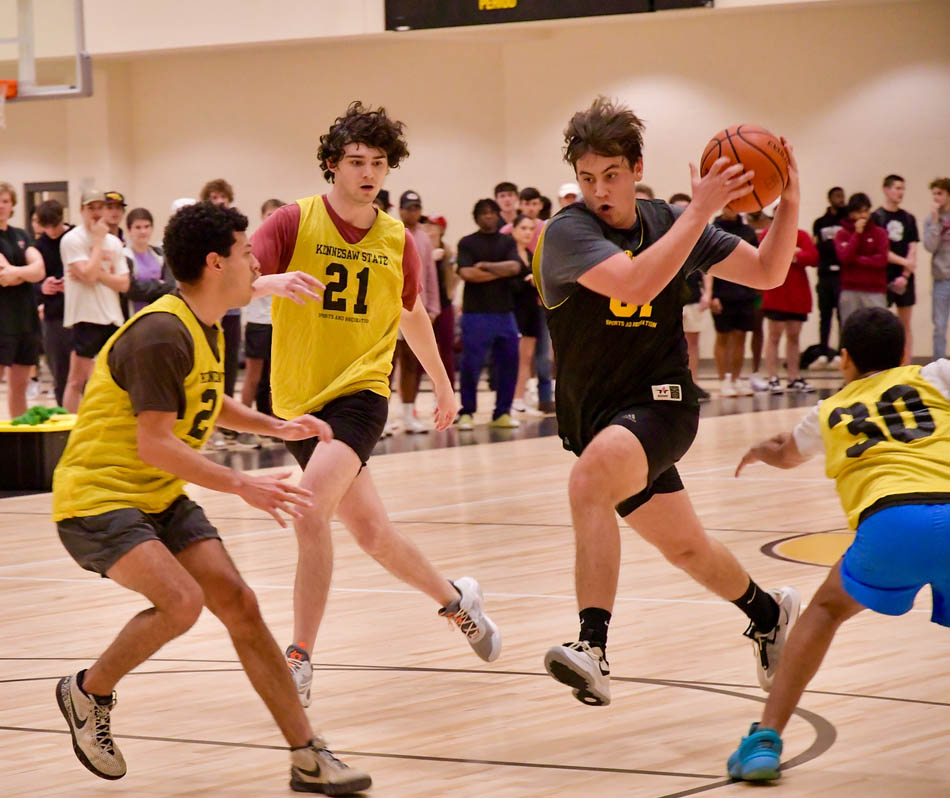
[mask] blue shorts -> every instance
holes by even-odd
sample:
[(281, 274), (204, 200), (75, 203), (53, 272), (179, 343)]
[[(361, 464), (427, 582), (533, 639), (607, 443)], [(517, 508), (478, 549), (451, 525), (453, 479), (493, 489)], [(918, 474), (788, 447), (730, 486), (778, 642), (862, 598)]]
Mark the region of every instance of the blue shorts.
[(880, 613), (890, 615), (902, 615), (910, 610), (917, 594), (924, 585), (931, 584), (933, 599), (932, 622), (950, 627), (950, 504), (915, 505), (890, 506), (875, 513), (859, 524), (855, 540), (844, 555), (841, 564), (841, 577), (846, 592), (861, 605)]

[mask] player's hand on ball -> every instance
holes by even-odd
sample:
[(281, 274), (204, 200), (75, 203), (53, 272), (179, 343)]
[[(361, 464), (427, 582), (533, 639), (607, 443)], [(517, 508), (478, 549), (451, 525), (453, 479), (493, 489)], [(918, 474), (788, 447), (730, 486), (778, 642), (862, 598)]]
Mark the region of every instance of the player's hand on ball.
[(746, 171), (741, 164), (730, 165), (729, 158), (721, 157), (714, 162), (705, 176), (700, 177), (697, 166), (690, 162), (690, 168), (693, 197), (691, 205), (696, 207), (707, 216), (711, 216), (733, 201), (751, 193), (753, 189), (752, 180), (755, 174), (752, 170)]
[(297, 520), (302, 519), (304, 511), (312, 506), (312, 493), (308, 490), (286, 482), (292, 473), (288, 471), (271, 476), (251, 476), (240, 474), (240, 484), (235, 491), (248, 505), (265, 511), (273, 517), (281, 527), (287, 527), (286, 521), (281, 513)]
[(276, 432), (276, 437), (292, 441), (318, 437), (321, 442), (328, 443), (333, 440), (333, 431), (327, 422), (308, 414), (289, 420), (279, 422)]
[(788, 179), (784, 188), (780, 196), (782, 202), (793, 202), (797, 204), (800, 200), (800, 185), (798, 164), (794, 152), (794, 147), (783, 137), (780, 138), (781, 142), (788, 156)]

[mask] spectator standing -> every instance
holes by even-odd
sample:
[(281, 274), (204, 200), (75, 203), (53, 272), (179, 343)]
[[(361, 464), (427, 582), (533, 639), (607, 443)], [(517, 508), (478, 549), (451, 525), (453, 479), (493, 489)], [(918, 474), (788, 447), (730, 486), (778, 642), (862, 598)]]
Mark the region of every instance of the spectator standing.
[(935, 359), (944, 358), (946, 354), (947, 323), (950, 318), (950, 178), (945, 177), (934, 180), (929, 186), (933, 201), (931, 213), (925, 218), (923, 240), (924, 248), (932, 254), (932, 275), (933, 279), (932, 312), (934, 329), (933, 336), (933, 353)]
[[(238, 373), (241, 338), (241, 308), (231, 308), (220, 321), (225, 338), (224, 389), (227, 396), (233, 397)], [(232, 207), (235, 195), (232, 185), (221, 177), (209, 181), (202, 187), (199, 197), (199, 201), (208, 201), (226, 208)], [(226, 448), (229, 441), (236, 442), (238, 433), (230, 430), (219, 429), (215, 430), (210, 439), (210, 446), (219, 449)]]
[[(428, 234), (421, 223), (422, 213), (421, 196), (416, 192), (408, 189), (400, 196), (399, 214), (408, 235), (412, 236), (422, 263), (421, 280), (421, 298), (430, 321), (434, 324), (441, 311), (438, 276), (433, 254), (433, 247)], [(398, 390), (402, 405), (402, 424), (405, 431), (410, 434), (425, 433), (430, 429), (415, 415), (415, 405), (421, 377), (421, 365), (404, 338), (400, 333), (395, 346), (395, 359), (398, 364)]]
[(843, 188), (836, 186), (828, 190), (827, 197), (829, 204), (824, 215), (816, 220), (813, 225), (813, 238), (819, 253), (818, 273), (816, 290), (819, 313), (819, 342), (821, 353), (812, 365), (818, 368), (830, 365), (837, 367), (840, 362), (836, 350), (829, 346), (832, 318), (835, 313), (838, 317), (839, 335), (842, 321), (838, 307), (838, 301), (840, 290), (840, 266), (834, 244), (834, 238), (842, 228), (842, 220), (847, 217), (846, 198)]
[(903, 364), (910, 365), (912, 356), (912, 335), (911, 318), (916, 299), (915, 285), (916, 251), (919, 235), (915, 217), (900, 207), (905, 194), (905, 181), (900, 175), (890, 174), (883, 179), (884, 203), (872, 215), (876, 224), (887, 232), (890, 248), (886, 270), (888, 307), (894, 306), (905, 331), (905, 350)]
[(499, 208), (499, 219), (498, 221), (499, 229), (506, 224), (512, 223), (518, 214), (518, 208), (520, 199), (518, 186), (510, 181), (504, 181), (497, 184), (494, 189), (494, 193), (495, 201)]
[(464, 281), (462, 326), (463, 346), (460, 381), (462, 404), (457, 426), (461, 430), (470, 430), (474, 427), (473, 416), (477, 407), (477, 388), (480, 374), (488, 350), (492, 351), (496, 384), (496, 400), (491, 427), (512, 428), (521, 424), (510, 416), (518, 370), (518, 332), (509, 278), (519, 273), (521, 268), (516, 245), (513, 239), (498, 232), (500, 211), (498, 203), (490, 199), (481, 199), (474, 206), (473, 215), (479, 230), (459, 240), (457, 261), (459, 275)]
[(852, 195), (847, 202), (848, 218), (842, 220), (842, 228), (833, 239), (838, 260), (841, 266), (841, 291), (839, 295), (839, 306), (840, 322), (844, 324), (851, 313), (862, 307), (886, 307), (886, 271), (889, 249), (888, 234), (871, 219), (871, 202), (867, 195), (859, 192)]
[(31, 243), (30, 237), (27, 231), (9, 224), (18, 196), (12, 185), (6, 182), (0, 182), (0, 377), (5, 371), (8, 385), (8, 408), (11, 419), (21, 415), (27, 411), (27, 390), (31, 369), (37, 365), (41, 340), (40, 323), (32, 284), (44, 280), (45, 273), (42, 255)]
[[(688, 296), (683, 308), (683, 326), (687, 347), (689, 368), (700, 402), (711, 399), (711, 394), (698, 385), (699, 373), (699, 338), (702, 326), (702, 315), (709, 307), (712, 294), (712, 277), (696, 269), (687, 276), (686, 281)], [(669, 200), (669, 205), (685, 209), (691, 201), (691, 197), (684, 193), (674, 193)]]
[(580, 195), (580, 188), (576, 182), (569, 182), (561, 185), (558, 192), (558, 200), (559, 208), (567, 207), (577, 201)]
[(124, 251), (130, 271), (129, 276), (130, 284), (126, 296), (129, 315), (133, 315), (162, 296), (174, 290), (177, 285), (169, 267), (165, 262), (164, 254), (161, 248), (150, 243), (154, 228), (154, 222), (151, 214), (146, 208), (135, 208), (127, 215), (126, 222), (129, 239)]
[(451, 385), (455, 388), (455, 311), (453, 301), (459, 279), (454, 269), (455, 257), (451, 248), (443, 239), (448, 222), (443, 215), (428, 216), (427, 230), (433, 249), (433, 258), (435, 262), (439, 286), (439, 294), (441, 310), (434, 324), (434, 331), (440, 355)]
[(72, 330), (63, 326), (64, 304), (64, 288), (63, 265), (60, 250), (61, 238), (74, 227), (64, 224), (64, 208), (57, 200), (46, 200), (38, 206), (35, 213), (42, 231), (36, 243), (36, 247), (44, 259), (46, 276), (38, 286), (37, 301), (41, 309), (43, 342), (47, 360), (53, 381), (56, 404), (62, 406), (68, 374), (73, 340)]
[(105, 205), (104, 220), (108, 227), (109, 233), (117, 237), (124, 243), (125, 239), (121, 224), (123, 217), (125, 213), (126, 203), (124, 196), (121, 192), (111, 190), (105, 192), (106, 201)]
[(129, 289), (129, 270), (120, 240), (109, 232), (104, 218), (106, 197), (102, 191), (90, 188), (81, 195), (81, 214), (83, 223), (61, 237), (60, 248), (64, 269), (64, 326), (73, 330), (73, 348), (62, 407), (73, 414), (77, 411), (85, 385), (92, 373), (95, 358), (101, 348), (124, 321), (119, 294)]
[[(746, 381), (739, 379), (744, 358), (746, 333), (753, 331), (755, 324), (755, 303), (758, 292), (753, 288), (716, 277), (713, 281), (710, 305), (716, 332), (715, 356), (720, 384), (720, 396), (733, 397), (740, 395), (751, 395), (753, 391)], [(753, 228), (743, 222), (739, 215), (729, 207), (725, 207), (713, 223), (715, 227), (737, 236), (753, 246), (758, 248), (758, 238)]]
[(535, 238), (535, 228), (541, 224), (537, 219), (522, 215), (517, 217), (511, 231), (511, 235), (516, 244), (519, 262), (521, 266), (519, 273), (511, 279), (511, 288), (515, 309), (515, 315), (520, 336), (519, 343), (519, 365), (512, 407), (516, 412), (527, 413), (529, 409), (525, 402), (525, 388), (531, 373), (537, 343), (543, 322), (539, 296), (535, 288), (531, 267), (533, 255), (532, 242)]
[[(765, 345), (766, 370), (769, 376), (768, 389), (771, 393), (780, 393), (784, 390), (778, 378), (778, 351), (780, 341), (784, 333), (787, 376), (787, 390), (791, 392), (811, 392), (815, 390), (800, 374), (800, 335), (802, 322), (806, 321), (812, 307), (812, 298), (806, 268), (817, 266), (818, 252), (809, 234), (799, 229), (795, 253), (785, 280), (781, 286), (764, 291), (762, 305), (767, 324), (767, 339)], [(768, 233), (768, 227), (763, 233), (762, 240)]]

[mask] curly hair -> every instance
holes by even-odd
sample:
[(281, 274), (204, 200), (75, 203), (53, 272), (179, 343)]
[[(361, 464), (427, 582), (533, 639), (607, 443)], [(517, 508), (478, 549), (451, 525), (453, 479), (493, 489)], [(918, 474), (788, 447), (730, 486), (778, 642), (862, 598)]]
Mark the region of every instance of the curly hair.
[(484, 198), (477, 201), (474, 205), (472, 215), (477, 224), (478, 217), (486, 210), (490, 210), (499, 215), (501, 211), (499, 204), (494, 199), (488, 198)]
[(929, 185), (929, 189), (940, 189), (946, 192), (950, 193), (950, 178), (943, 177), (934, 179)]
[(230, 183), (222, 178), (219, 178), (208, 181), (203, 187), (200, 194), (200, 201), (208, 201), (213, 193), (219, 193), (225, 195), (229, 204), (234, 202), (234, 190)]
[(321, 136), (317, 156), (326, 181), (333, 183), (334, 175), (329, 167), (337, 164), (344, 155), (344, 149), (347, 144), (361, 144), (383, 151), (386, 156), (389, 167), (396, 168), (409, 154), (407, 143), (403, 137), (404, 123), (388, 118), (384, 107), (373, 110), (366, 107), (359, 101), (354, 101), (348, 107), (345, 115), (337, 118), (327, 133)]
[(238, 209), (223, 207), (207, 200), (182, 207), (169, 220), (162, 235), (165, 257), (175, 278), (181, 283), (192, 284), (198, 282), (204, 273), (207, 256), (211, 251), (227, 258), (235, 241), (235, 233), (247, 231), (248, 219)]
[(565, 140), (564, 159), (576, 169), (577, 161), (588, 152), (606, 157), (624, 156), (631, 167), (642, 157), (644, 124), (627, 106), (599, 95), (587, 110), (579, 111), (573, 115), (564, 133)]

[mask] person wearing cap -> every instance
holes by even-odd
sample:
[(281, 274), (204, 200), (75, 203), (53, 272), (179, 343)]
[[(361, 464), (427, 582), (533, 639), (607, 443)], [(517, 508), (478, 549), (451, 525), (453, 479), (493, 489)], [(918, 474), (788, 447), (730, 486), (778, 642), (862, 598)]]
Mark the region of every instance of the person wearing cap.
[[(400, 196), (399, 214), (408, 234), (413, 237), (422, 262), (421, 281), (422, 292), (421, 297), (430, 320), (434, 323), (441, 311), (438, 276), (433, 255), (433, 249), (429, 236), (420, 222), (422, 217), (422, 206), (420, 194), (412, 190), (407, 190)], [(395, 358), (399, 368), (398, 392), (402, 403), (402, 423), (404, 431), (411, 434), (428, 432), (428, 427), (415, 416), (415, 407), (421, 376), (421, 365), (401, 333), (396, 341)]]
[(115, 190), (105, 191), (105, 211), (103, 216), (104, 220), (108, 227), (108, 232), (117, 237), (124, 243), (124, 235), (121, 226), (121, 224), (127, 205), (123, 194)]
[(381, 189), (374, 200), (373, 203), (378, 209), (388, 214), (392, 206), (389, 196), (389, 192), (385, 189)]
[(42, 254), (32, 245), (26, 231), (12, 226), (9, 221), (16, 203), (16, 191), (10, 183), (0, 182), (0, 378), (7, 372), (8, 406), (11, 419), (21, 415), (27, 411), (27, 389), (31, 368), (37, 366), (40, 347), (40, 325), (32, 284), (42, 281), (46, 275)]
[(81, 195), (81, 211), (82, 223), (64, 235), (59, 243), (64, 269), (64, 326), (73, 329), (73, 348), (62, 407), (73, 414), (77, 411), (85, 385), (92, 373), (95, 357), (109, 338), (124, 322), (119, 294), (129, 289), (129, 270), (120, 238), (110, 233), (105, 219), (107, 196), (99, 189), (89, 189)]
[(569, 182), (561, 185), (558, 192), (558, 199), (559, 207), (563, 208), (576, 202), (580, 195), (580, 189), (577, 183)]

